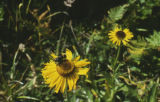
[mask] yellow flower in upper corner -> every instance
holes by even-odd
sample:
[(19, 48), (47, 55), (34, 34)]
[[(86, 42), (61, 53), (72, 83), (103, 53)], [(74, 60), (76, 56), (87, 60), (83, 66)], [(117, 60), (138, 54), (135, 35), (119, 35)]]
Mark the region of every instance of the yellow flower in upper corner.
[(131, 33), (129, 29), (123, 29), (116, 27), (114, 30), (110, 31), (108, 35), (109, 35), (109, 39), (114, 43), (119, 46), (120, 46), (121, 42), (125, 45), (128, 43), (126, 42), (130, 42), (129, 41), (133, 36), (132, 31)]
[(76, 88), (76, 84), (78, 79), (79, 79), (79, 75), (83, 75), (87, 76), (87, 72), (89, 71), (89, 68), (82, 68), (91, 63), (86, 59), (80, 60), (80, 56), (79, 56), (74, 59), (72, 57), (72, 52), (68, 49), (66, 49), (65, 55), (63, 52), (60, 56), (56, 56), (53, 52), (51, 55), (51, 57), (55, 60), (50, 60), (49, 62), (45, 64), (45, 66), (42, 70), (41, 72), (46, 84), (48, 84), (50, 88), (54, 88), (54, 89), (57, 94), (60, 90), (61, 93), (64, 93), (65, 88), (68, 88), (69, 91)]

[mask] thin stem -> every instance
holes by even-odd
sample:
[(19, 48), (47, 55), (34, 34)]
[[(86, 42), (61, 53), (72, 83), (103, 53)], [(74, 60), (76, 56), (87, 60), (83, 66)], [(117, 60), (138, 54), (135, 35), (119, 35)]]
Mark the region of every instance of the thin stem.
[(115, 67), (117, 63), (117, 61), (119, 57), (121, 45), (120, 45), (118, 49), (117, 55), (113, 65), (114, 71), (115, 69)]
[(66, 102), (69, 102), (69, 100), (67, 88), (65, 88), (65, 93), (64, 94), (66, 98)]
[(10, 79), (13, 79), (14, 77), (16, 65), (19, 63), (17, 61), (16, 63), (17, 56), (19, 52), (19, 48), (18, 48), (14, 56), (14, 57), (11, 69)]
[[(116, 82), (116, 78), (117, 74), (116, 73), (119, 67), (116, 67), (117, 62), (120, 54), (121, 44), (120, 45), (118, 48), (118, 51), (114, 62), (112, 67), (113, 69), (113, 76), (112, 81), (115, 88)], [(114, 89), (111, 95), (111, 101), (114, 102), (115, 102), (114, 95), (115, 97), (115, 91), (117, 90)]]
[(64, 28), (65, 21), (64, 19), (63, 25), (62, 23), (60, 34), (59, 39), (57, 43), (56, 54), (59, 55), (60, 45), (60, 43), (62, 36)]
[[(68, 93), (67, 90), (66, 90), (65, 94), (66, 93), (66, 99), (67, 99), (67, 102), (68, 102)], [(67, 88), (66, 88), (67, 89)]]
[(29, 8), (31, 1), (32, 0), (29, 0), (26, 10), (27, 15), (28, 14)]

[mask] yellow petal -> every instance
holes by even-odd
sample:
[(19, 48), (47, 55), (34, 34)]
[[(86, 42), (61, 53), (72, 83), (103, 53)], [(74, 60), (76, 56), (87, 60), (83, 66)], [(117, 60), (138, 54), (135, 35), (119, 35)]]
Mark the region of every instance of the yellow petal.
[(51, 74), (55, 73), (56, 71), (56, 67), (55, 63), (49, 63), (45, 64), (45, 67), (41, 70), (43, 78), (45, 79), (46, 78)]
[[(56, 73), (51, 76), (50, 77), (51, 82), (50, 83), (49, 87), (52, 88), (55, 86), (60, 77), (58, 74), (59, 73)], [(49, 79), (48, 78), (48, 80), (49, 80)]]
[(55, 92), (58, 93), (62, 84), (63, 77), (59, 77), (59, 78), (56, 82)]
[(70, 91), (73, 89), (73, 85), (74, 85), (72, 77), (68, 77), (67, 80), (69, 88), (69, 92)]
[(61, 88), (61, 93), (65, 93), (64, 92), (66, 85), (66, 78), (63, 77)]
[(123, 32), (125, 32), (126, 34), (131, 31), (128, 29), (124, 29)]
[(51, 75), (51, 78), (54, 74), (54, 77), (56, 72), (57, 74), (57, 71), (55, 71), (43, 70), (42, 73), (42, 75), (44, 79), (49, 78), (50, 78)]
[(116, 43), (116, 45), (120, 46), (121, 41), (118, 40)]
[(124, 40), (122, 41), (125, 46), (126, 44), (128, 43)]
[(75, 62), (75, 66), (78, 67), (83, 67), (91, 63), (88, 61), (87, 60), (87, 59), (86, 59), (79, 61)]
[(55, 62), (50, 62), (46, 64), (45, 65), (44, 69), (51, 70), (55, 70), (56, 69), (56, 65)]
[(76, 89), (76, 85), (77, 81), (79, 78), (79, 76), (77, 75), (75, 75), (74, 79), (73, 83), (74, 81), (73, 89)]
[(78, 75), (84, 75), (88, 78), (87, 72), (89, 71), (89, 68), (78, 68)]
[(68, 49), (66, 49), (66, 57), (68, 60), (72, 60), (72, 52)]
[(58, 57), (54, 54), (56, 53), (51, 53), (51, 55), (54, 59)]
[(77, 62), (80, 58), (80, 56), (79, 56), (75, 58), (74, 61)]

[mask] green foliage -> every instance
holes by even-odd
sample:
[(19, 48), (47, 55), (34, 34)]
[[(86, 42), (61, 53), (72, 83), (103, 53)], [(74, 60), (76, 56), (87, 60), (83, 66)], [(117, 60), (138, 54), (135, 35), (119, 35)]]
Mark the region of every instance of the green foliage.
[[(148, 100), (147, 102), (156, 102), (156, 99), (157, 95), (156, 97), (157, 93), (158, 83), (160, 82), (156, 83), (152, 82), (152, 86), (149, 93)], [(159, 79), (157, 80), (159, 81)]]
[[(138, 6), (138, 12), (140, 12), (143, 16), (139, 18), (145, 19), (146, 17), (147, 19), (147, 16), (152, 14), (152, 11), (153, 7), (158, 6), (160, 5), (160, 1), (154, 0), (140, 0), (140, 4)], [(140, 5), (146, 5), (144, 6), (140, 7), (142, 6)]]
[(3, 21), (4, 11), (3, 7), (0, 3), (0, 21)]
[(154, 31), (153, 34), (154, 35), (152, 35), (148, 38), (145, 39), (148, 41), (149, 45), (153, 47), (154, 48), (156, 48), (160, 46), (160, 32)]
[(145, 50), (149, 49), (146, 47), (148, 47), (146, 42), (144, 38), (138, 37), (137, 40), (132, 40), (131, 43), (133, 43), (129, 45), (128, 43), (128, 50), (129, 56), (126, 57), (127, 60), (132, 60), (138, 64), (140, 64), (140, 62), (143, 57), (143, 56), (147, 55), (147, 51)]
[(116, 7), (115, 8), (111, 8), (108, 12), (109, 21), (110, 20), (113, 22), (117, 22), (115, 21), (121, 20), (127, 10), (128, 5), (126, 3), (125, 5)]

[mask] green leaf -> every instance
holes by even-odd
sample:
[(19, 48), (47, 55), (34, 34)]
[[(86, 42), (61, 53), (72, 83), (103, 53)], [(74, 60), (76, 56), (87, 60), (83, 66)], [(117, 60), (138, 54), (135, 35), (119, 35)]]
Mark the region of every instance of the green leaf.
[(159, 47), (160, 45), (160, 32), (154, 31), (153, 34), (154, 35), (152, 35), (148, 38), (145, 39), (148, 41), (149, 45), (151, 45), (152, 48)]
[(136, 72), (140, 72), (141, 70), (139, 68), (135, 67), (131, 67), (130, 70)]
[(149, 100), (148, 98), (149, 101), (147, 102), (156, 102), (156, 96), (158, 85), (156, 82), (154, 85), (153, 83), (153, 85), (150, 92), (149, 93), (149, 98), (148, 96)]
[(0, 21), (3, 21), (3, 17), (4, 13), (3, 7), (0, 5)]
[(16, 98), (27, 99), (38, 101), (40, 100), (38, 99), (33, 97), (27, 96), (20, 96)]
[(114, 22), (118, 21), (118, 20), (122, 19), (123, 16), (127, 10), (128, 4), (124, 4), (126, 5), (115, 7), (116, 8), (111, 8), (108, 12), (109, 19), (113, 21)]

